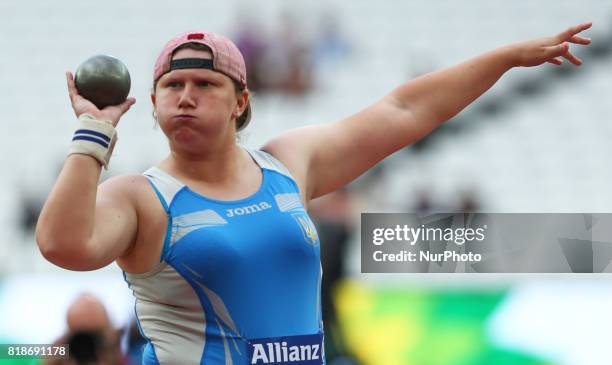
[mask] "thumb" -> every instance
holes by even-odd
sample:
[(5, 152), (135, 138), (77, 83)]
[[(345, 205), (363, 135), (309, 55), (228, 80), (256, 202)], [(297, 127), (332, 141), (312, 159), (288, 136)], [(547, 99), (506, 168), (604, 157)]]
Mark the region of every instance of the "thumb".
[(124, 102), (119, 105), (118, 106), (122, 114), (123, 114), (128, 111), (133, 104), (135, 104), (136, 100), (136, 99), (132, 97), (127, 99)]

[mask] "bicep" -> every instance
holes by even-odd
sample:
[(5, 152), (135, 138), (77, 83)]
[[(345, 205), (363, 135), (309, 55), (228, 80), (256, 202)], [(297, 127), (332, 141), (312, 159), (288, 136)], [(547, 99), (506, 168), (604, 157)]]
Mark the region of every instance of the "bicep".
[(127, 253), (135, 242), (138, 224), (137, 214), (134, 194), (130, 194), (129, 177), (123, 177), (119, 180), (129, 180), (127, 181), (107, 181), (99, 186), (96, 203), (93, 234), (88, 245), (88, 251), (91, 256), (88, 259), (89, 263), (99, 268), (107, 265)]

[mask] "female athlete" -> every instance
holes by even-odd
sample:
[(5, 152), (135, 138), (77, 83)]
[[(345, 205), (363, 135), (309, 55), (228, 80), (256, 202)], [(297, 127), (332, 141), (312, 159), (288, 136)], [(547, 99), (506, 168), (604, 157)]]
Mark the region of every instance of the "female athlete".
[(514, 67), (540, 65), (547, 62), (558, 65), (565, 59), (577, 66), (583, 62), (570, 52), (569, 43), (587, 45), (591, 42), (578, 34), (592, 26), (588, 22), (565, 30), (558, 35), (500, 47), (458, 65), (401, 84), (382, 99), (358, 113), (337, 122), (294, 129), (273, 138), (260, 149), (248, 149), (236, 143), (236, 133), (250, 121), (251, 112), (244, 60), (236, 46), (224, 36), (204, 31), (185, 32), (169, 41), (156, 61), (151, 99), (155, 116), (170, 145), (169, 156), (141, 175), (114, 176), (98, 186), (102, 166), (107, 166), (116, 138), (115, 126), (136, 100), (132, 99), (100, 110), (78, 93), (71, 73), (67, 73), (68, 94), (79, 122), (66, 161), (40, 215), (36, 232), (37, 243), (46, 260), (69, 270), (95, 270), (116, 261), (136, 298), (136, 311), (141, 331), (148, 343), (143, 356), (143, 364), (324, 364), (323, 329), (320, 302), (321, 276), (318, 235), (306, 211), (309, 201), (342, 187), (392, 153), (416, 141), (452, 117), (490, 88), (504, 73)]

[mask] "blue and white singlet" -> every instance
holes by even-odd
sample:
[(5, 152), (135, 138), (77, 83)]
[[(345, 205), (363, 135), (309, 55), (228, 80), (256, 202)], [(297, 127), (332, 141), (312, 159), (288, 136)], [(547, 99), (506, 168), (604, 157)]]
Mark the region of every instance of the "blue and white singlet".
[(160, 263), (150, 272), (142, 274), (123, 273), (136, 299), (135, 309), (141, 332), (147, 341), (142, 364), (205, 364), (209, 365), (278, 364), (324, 364), (323, 341), (323, 327), (320, 300), (321, 269), (319, 240), (314, 226), (301, 202), (298, 187), (288, 171), (277, 159), (263, 151), (246, 149), (262, 170), (263, 178), (259, 190), (248, 198), (232, 201), (219, 201), (202, 196), (162, 170), (154, 167), (144, 173), (156, 192), (168, 216), (168, 226)]

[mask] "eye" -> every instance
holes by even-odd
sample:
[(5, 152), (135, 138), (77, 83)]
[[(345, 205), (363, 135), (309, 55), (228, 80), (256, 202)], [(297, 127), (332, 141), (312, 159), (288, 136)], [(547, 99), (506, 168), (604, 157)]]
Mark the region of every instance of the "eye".
[(210, 83), (207, 81), (200, 81), (196, 84), (200, 87), (205, 88), (210, 86)]
[(169, 88), (176, 88), (180, 87), (180, 83), (176, 81), (172, 81), (168, 82), (166, 86)]

